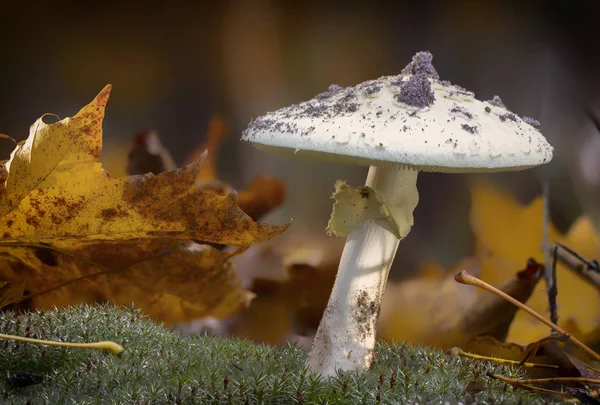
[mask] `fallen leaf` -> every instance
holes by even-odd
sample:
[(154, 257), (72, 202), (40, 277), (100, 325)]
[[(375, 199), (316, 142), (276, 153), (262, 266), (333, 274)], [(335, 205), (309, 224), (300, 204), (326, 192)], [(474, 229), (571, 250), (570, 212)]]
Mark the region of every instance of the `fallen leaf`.
[(211, 118), (208, 128), (206, 140), (193, 151), (186, 159), (184, 164), (188, 164), (197, 160), (207, 149), (208, 155), (203, 166), (198, 173), (197, 180), (198, 184), (205, 184), (217, 180), (216, 160), (218, 156), (218, 152), (223, 141), (226, 137), (227, 133), (225, 129), (225, 123), (222, 117), (216, 115)]
[(85, 243), (74, 249), (69, 242), (56, 242), (49, 248), (13, 247), (6, 254), (10, 270), (4, 270), (2, 274), (12, 278), (22, 277), (26, 286), (29, 306), (38, 309), (50, 309), (56, 306), (67, 306), (76, 303), (110, 302), (116, 305), (135, 305), (154, 318), (168, 324), (200, 318), (209, 314), (214, 317), (222, 318), (248, 305), (253, 295), (244, 289), (229, 260), (231, 256), (210, 246), (186, 241), (141, 240), (115, 242)]
[(163, 145), (156, 131), (147, 129), (137, 133), (134, 139), (132, 148), (128, 155), (127, 172), (130, 175), (152, 173), (156, 175), (163, 172), (176, 170), (177, 166), (169, 151)]
[(54, 305), (70, 305), (80, 302), (108, 301), (129, 304), (133, 301), (156, 318), (172, 322), (209, 315), (226, 316), (248, 302), (249, 295), (242, 287), (228, 261), (231, 255), (202, 244), (193, 244), (189, 239), (206, 243), (245, 247), (257, 242), (265, 241), (285, 230), (288, 225), (272, 226), (255, 222), (236, 205), (236, 192), (221, 195), (199, 189), (194, 183), (202, 163), (198, 161), (176, 171), (112, 179), (102, 168), (99, 158), (102, 142), (102, 120), (110, 89), (108, 85), (93, 101), (73, 117), (47, 125), (41, 117), (31, 128), (30, 136), (14, 150), (7, 165), (8, 175), (5, 188), (0, 195), (0, 219), (3, 235), (0, 239), (0, 250), (4, 264), (0, 270), (0, 276), (7, 280), (23, 280), (31, 306), (44, 308)]
[(282, 181), (280, 180), (265, 176), (259, 176), (253, 180), (247, 189), (241, 191), (238, 196), (237, 205), (254, 220), (257, 220), (283, 203), (285, 198), (285, 187)]
[[(488, 336), (500, 341), (504, 340), (517, 310), (513, 305), (492, 294), (480, 294), (474, 289), (455, 282), (453, 276), (455, 270), (470, 269), (469, 272), (478, 273), (479, 261), (473, 257), (459, 262), (450, 272), (443, 272), (436, 264), (424, 266), (419, 273), (426, 273), (426, 277), (417, 276), (415, 279), (389, 284), (386, 292), (382, 309), (380, 336), (388, 340), (407, 340), (446, 349), (456, 346), (464, 348), (471, 348), (467, 343), (477, 337)], [(542, 266), (532, 261), (528, 261), (526, 268), (503, 281), (497, 287), (519, 301), (525, 301), (534, 290), (542, 274)]]
[(309, 336), (315, 332), (330, 295), (344, 241), (338, 238), (308, 239), (283, 235), (268, 242), (251, 246), (246, 252), (232, 259), (244, 286), (257, 295), (248, 308), (238, 314), (229, 326), (229, 334), (261, 342), (273, 344), (282, 344), (291, 339), (295, 341), (301, 336)]
[[(471, 306), (461, 318), (458, 328), (468, 336), (490, 336), (500, 341), (505, 341), (510, 327), (517, 312), (518, 308), (506, 301), (494, 295), (485, 293), (478, 295), (478, 299)], [(506, 280), (498, 286), (500, 290), (521, 302), (526, 302), (532, 294), (543, 274), (544, 266), (537, 263), (533, 260), (529, 259), (524, 270), (520, 271), (514, 276)]]
[(5, 165), (6, 164), (0, 164), (0, 192), (5, 188), (5, 184), (8, 177), (8, 171)]
[(23, 298), (24, 290), (24, 286), (22, 282), (0, 282), (0, 309), (12, 304), (20, 302)]
[[(593, 367), (572, 354), (573, 352), (589, 360), (588, 356), (579, 348), (566, 336), (553, 336), (542, 339), (538, 342), (531, 343), (526, 350), (527, 356), (523, 359), (536, 367), (527, 367), (523, 369), (530, 378), (522, 379), (515, 379), (492, 373), (490, 376), (520, 388), (525, 389), (543, 394), (554, 395), (558, 394), (564, 396), (566, 392), (584, 403), (597, 403), (597, 390), (593, 385), (600, 385), (600, 370)], [(544, 388), (538, 387), (540, 384)]]
[[(230, 185), (217, 179), (217, 164), (218, 152), (227, 135), (225, 123), (221, 116), (215, 115), (210, 119), (206, 139), (186, 160), (186, 164), (196, 160), (205, 154), (204, 162), (196, 177), (196, 185), (204, 190), (211, 190), (219, 194), (229, 194), (232, 190)], [(253, 219), (256, 220), (283, 203), (285, 195), (285, 187), (282, 181), (266, 176), (259, 176), (253, 180), (247, 189), (241, 191), (238, 196), (237, 203), (240, 208)]]
[[(193, 164), (197, 161), (201, 161), (202, 165), (198, 169), (196, 177), (196, 186), (204, 191), (211, 191), (221, 195), (226, 195), (234, 192), (233, 188), (228, 184), (216, 178), (216, 160), (220, 144), (224, 138), (224, 123), (221, 117), (215, 116), (210, 121), (207, 140), (194, 151), (191, 156), (186, 159), (186, 164)], [(155, 174), (175, 169), (175, 164), (169, 152), (162, 144), (154, 131), (146, 130), (139, 132), (134, 139), (134, 146), (128, 157), (128, 174), (144, 174), (149, 172)], [(238, 194), (236, 202), (239, 207), (255, 221), (264, 215), (283, 203), (285, 194), (285, 187), (282, 181), (266, 176), (259, 176), (253, 180), (247, 189), (243, 190)]]
[[(508, 193), (496, 187), (489, 181), (478, 181), (471, 185), (472, 202), (471, 217), (471, 224), (476, 240), (476, 255), (481, 262), (480, 279), (492, 284), (498, 283), (510, 276), (519, 265), (530, 258), (543, 263), (542, 240), (543, 235), (542, 222), (543, 200), (538, 198), (523, 207)], [(598, 325), (600, 318), (600, 296), (595, 287), (581, 279), (559, 262), (557, 267), (559, 320), (559, 326), (575, 322), (582, 333), (587, 334), (593, 331)], [(583, 255), (591, 258), (600, 257), (600, 246), (598, 234), (588, 217), (580, 217), (571, 227), (566, 235), (560, 235), (554, 226), (550, 225), (550, 240), (560, 242), (575, 249)], [(524, 345), (548, 335), (548, 328), (522, 312), (517, 312), (506, 340)], [(526, 304), (539, 313), (548, 313), (548, 297), (544, 287), (535, 290)]]
[(245, 246), (267, 240), (285, 230), (287, 226), (271, 226), (254, 222), (236, 205), (236, 194), (232, 193), (223, 196), (200, 190), (193, 184), (202, 162), (196, 162), (175, 171), (162, 173), (156, 176), (151, 174), (112, 179), (102, 169), (98, 156), (101, 148), (101, 127), (105, 106), (110, 90), (108, 85), (92, 103), (82, 109), (76, 116), (51, 124), (45, 124), (41, 118), (33, 125), (29, 138), (13, 152), (7, 166), (9, 173), (5, 189), (0, 196), (0, 220), (4, 225), (4, 233), (0, 244), (34, 244), (49, 240), (71, 238), (78, 241), (156, 238), (191, 239), (234, 246)]
[[(425, 345), (430, 345), (445, 349), (454, 346), (460, 346), (466, 337), (457, 331), (457, 325), (461, 317), (475, 301), (477, 295), (475, 290), (459, 284), (450, 276), (452, 272), (447, 272), (442, 269), (434, 262), (425, 262), (419, 271), (428, 275), (425, 277), (417, 276), (411, 279), (388, 283), (383, 300), (378, 334), (381, 338), (389, 341), (402, 340)], [(462, 261), (455, 266), (452, 270), (468, 268), (470, 272), (477, 274), (479, 265), (476, 260), (470, 258)]]

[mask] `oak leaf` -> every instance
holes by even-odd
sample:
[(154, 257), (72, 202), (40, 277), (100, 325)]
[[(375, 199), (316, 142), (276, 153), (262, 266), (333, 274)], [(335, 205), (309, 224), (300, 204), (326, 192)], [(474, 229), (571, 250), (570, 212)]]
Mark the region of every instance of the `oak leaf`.
[(197, 161), (177, 170), (156, 175), (149, 174), (113, 179), (103, 169), (99, 159), (102, 143), (102, 124), (105, 107), (111, 87), (107, 85), (94, 100), (72, 117), (48, 125), (41, 117), (32, 125), (29, 137), (17, 146), (6, 165), (8, 176), (0, 196), (0, 256), (5, 265), (1, 267), (0, 276), (7, 280), (23, 280), (31, 306), (45, 308), (54, 305), (67, 305), (79, 302), (104, 301), (129, 304), (133, 301), (156, 317), (170, 323), (212, 314), (226, 316), (249, 299), (229, 263), (230, 254), (214, 249), (204, 243), (244, 247), (267, 240), (285, 230), (287, 226), (272, 226), (255, 222), (236, 205), (236, 192), (221, 194), (196, 188), (195, 181), (202, 162)]

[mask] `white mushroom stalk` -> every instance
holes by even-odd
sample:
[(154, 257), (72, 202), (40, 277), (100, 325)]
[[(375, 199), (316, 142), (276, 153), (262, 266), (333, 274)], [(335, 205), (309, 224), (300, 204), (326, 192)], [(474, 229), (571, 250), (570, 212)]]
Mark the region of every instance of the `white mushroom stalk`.
[[(394, 260), (400, 241), (396, 230), (390, 228), (390, 221), (386, 218), (369, 221), (351, 232), (346, 242), (329, 302), (318, 329), (309, 358), (309, 367), (325, 375), (334, 375), (337, 369), (347, 370), (366, 369), (371, 365), (380, 307), (390, 268)], [(379, 167), (371, 166), (365, 186), (370, 188), (380, 196), (388, 206), (398, 213), (394, 219), (403, 225), (401, 237), (406, 235), (413, 223), (412, 213), (418, 202), (417, 179), (417, 170), (403, 165), (387, 165)]]
[(318, 159), (333, 162), (370, 166), (366, 187), (353, 188), (340, 181), (336, 185), (334, 210), (329, 225), (329, 231), (339, 236), (348, 236), (331, 296), (318, 329), (309, 358), (310, 368), (327, 376), (334, 375), (337, 370), (366, 370), (372, 363), (379, 309), (389, 272), (400, 240), (406, 236), (413, 224), (412, 213), (418, 201), (416, 182), (418, 171), (453, 172), (491, 172), (526, 169), (549, 162), (553, 155), (553, 149), (538, 129), (540, 123), (530, 118), (522, 118), (506, 109), (499, 97), (483, 102), (476, 99), (473, 93), (440, 79), (431, 62), (432, 54), (420, 51), (399, 75), (383, 77), (346, 88), (334, 85), (311, 100), (274, 111), (252, 121), (241, 139), (260, 149), (280, 155)]

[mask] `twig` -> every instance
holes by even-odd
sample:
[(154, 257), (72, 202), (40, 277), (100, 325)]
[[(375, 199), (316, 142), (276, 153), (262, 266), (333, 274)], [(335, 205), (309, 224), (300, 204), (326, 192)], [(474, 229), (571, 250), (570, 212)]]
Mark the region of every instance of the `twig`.
[(457, 347), (450, 349), (449, 351), (452, 356), (459, 356), (466, 357), (478, 360), (488, 361), (500, 364), (508, 364), (517, 366), (521, 366), (529, 368), (547, 368), (558, 369), (560, 366), (549, 364), (542, 364), (523, 362), (519, 362), (512, 360), (479, 355), (463, 351), (463, 350)]
[[(552, 323), (557, 324), (558, 320), (557, 303), (558, 288), (557, 287), (557, 246), (554, 246), (552, 253), (552, 260), (550, 276), (551, 278), (551, 283), (548, 289), (548, 295), (550, 314), (550, 319)], [(546, 267), (546, 272), (548, 272), (548, 267)], [(554, 331), (551, 333), (555, 333)], [(548, 264), (545, 265), (548, 266)]]
[(564, 245), (557, 242), (554, 244), (562, 249), (556, 251), (557, 259), (576, 275), (584, 281), (590, 283), (595, 287), (600, 290), (600, 275), (593, 274), (600, 272), (600, 267), (596, 260), (588, 260)]
[(48, 346), (52, 346), (76, 348), (96, 349), (109, 350), (114, 354), (118, 354), (124, 350), (122, 346), (114, 342), (110, 341), (105, 341), (90, 343), (76, 343), (52, 341), (43, 340), (23, 337), (19, 336), (0, 334), (0, 339), (10, 340), (31, 343), (40, 344)]
[(589, 260), (585, 258), (575, 251), (565, 245), (555, 241), (555, 244), (563, 249), (583, 263), (585, 264), (585, 271), (592, 271), (600, 273), (600, 263), (596, 260)]
[(550, 210), (549, 205), (549, 182), (547, 179), (543, 181), (542, 188), (542, 200), (543, 204), (542, 225), (543, 233), (542, 240), (542, 244), (544, 256), (544, 277), (546, 285), (551, 321), (556, 323), (557, 319), (556, 296), (556, 288), (555, 279), (552, 274), (550, 250), (551, 248), (549, 237)]
[(573, 397), (570, 394), (558, 391), (542, 388), (530, 386), (525, 384), (521, 382), (522, 380), (515, 379), (496, 374), (491, 374), (490, 372), (489, 376), (495, 379), (497, 379), (506, 383), (528, 391), (538, 393), (550, 394), (560, 396), (565, 398), (569, 398)]
[[(485, 282), (471, 275), (464, 270), (455, 275), (455, 280), (460, 283), (476, 286), (497, 295), (533, 316), (534, 317), (560, 334), (568, 334), (566, 331), (550, 321), (532, 309), (505, 293)], [(597, 361), (600, 361), (600, 355), (573, 336), (570, 336), (570, 340)]]
[(1, 134), (0, 132), (0, 138), (2, 139), (6, 139), (10, 140), (16, 145), (18, 145), (18, 142), (13, 138), (5, 134)]
[(596, 379), (581, 377), (554, 377), (550, 378), (528, 379), (518, 380), (524, 384), (537, 384), (560, 383), (582, 383), (589, 384), (600, 385), (600, 380)]

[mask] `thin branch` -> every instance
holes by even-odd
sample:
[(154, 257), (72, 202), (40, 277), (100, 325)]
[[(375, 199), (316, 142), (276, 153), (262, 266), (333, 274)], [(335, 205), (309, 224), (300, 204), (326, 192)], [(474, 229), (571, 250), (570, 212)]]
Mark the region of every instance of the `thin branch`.
[(560, 366), (549, 364), (541, 364), (525, 362), (520, 362), (513, 360), (506, 359), (479, 355), (463, 351), (463, 350), (457, 347), (450, 349), (449, 351), (452, 356), (459, 356), (471, 358), (477, 360), (481, 360), (488, 361), (500, 364), (508, 364), (517, 366), (521, 367), (534, 368), (545, 368), (558, 369)]
[(576, 258), (581, 262), (585, 264), (586, 271), (592, 271), (600, 273), (600, 263), (596, 260), (589, 260), (585, 258), (578, 253), (567, 246), (562, 244), (556, 241), (555, 244), (563, 249)]
[(560, 383), (584, 383), (589, 384), (600, 385), (600, 380), (596, 379), (581, 377), (551, 377), (553, 378), (548, 378), (528, 379), (518, 380), (522, 383), (527, 384), (537, 384)]
[(595, 287), (600, 290), (600, 275), (594, 274), (599, 271), (595, 269), (599, 267), (597, 260), (587, 260), (569, 248), (557, 242), (554, 244), (562, 249), (556, 251), (557, 259), (576, 275), (584, 281), (591, 284)]
[(528, 391), (536, 393), (550, 394), (559, 396), (565, 398), (573, 398), (570, 394), (558, 391), (541, 388), (527, 385), (521, 382), (521, 380), (511, 378), (496, 374), (488, 374), (491, 378), (497, 379), (506, 383)]
[[(557, 324), (558, 320), (557, 305), (557, 297), (558, 293), (557, 282), (557, 246), (554, 246), (552, 253), (552, 261), (550, 275), (551, 279), (551, 283), (548, 289), (548, 295), (550, 314), (550, 319), (552, 323)], [(547, 265), (546, 272), (548, 272), (548, 263)]]
[(10, 140), (16, 145), (18, 145), (18, 142), (13, 138), (8, 135), (4, 134), (1, 134), (0, 132), (0, 139), (6, 139)]

